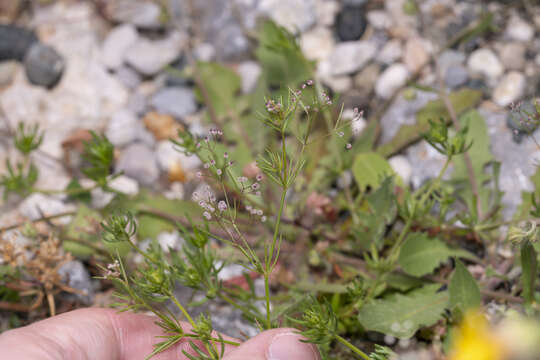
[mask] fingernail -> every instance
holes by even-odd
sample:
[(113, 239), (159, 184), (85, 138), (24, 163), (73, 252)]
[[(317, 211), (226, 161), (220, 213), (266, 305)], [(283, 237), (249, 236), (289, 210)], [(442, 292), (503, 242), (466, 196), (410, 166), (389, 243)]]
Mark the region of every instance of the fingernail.
[(302, 339), (300, 335), (290, 332), (276, 334), (269, 345), (267, 360), (317, 360), (318, 356), (313, 346), (313, 345), (299, 341)]

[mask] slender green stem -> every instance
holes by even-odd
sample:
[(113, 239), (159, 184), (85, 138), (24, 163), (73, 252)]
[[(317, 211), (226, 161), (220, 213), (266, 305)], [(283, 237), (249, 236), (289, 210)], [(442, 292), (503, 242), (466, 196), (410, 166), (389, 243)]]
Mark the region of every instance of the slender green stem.
[(195, 322), (194, 321), (181, 303), (177, 300), (175, 296), (172, 293), (168, 295), (171, 299), (179, 309), (186, 318), (192, 327), (195, 328), (196, 326)]
[(95, 189), (99, 187), (99, 186), (100, 185), (96, 184), (88, 188), (84, 188), (64, 189), (57, 189), (59, 190), (53, 189), (47, 189), (31, 188), (31, 191), (34, 192), (50, 195), (57, 194), (75, 195), (79, 195), (85, 193), (90, 192)]
[(424, 194), (419, 201), (419, 205), (423, 205), (425, 201), (426, 201), (433, 191), (437, 185), (438, 185), (446, 171), (451, 161), (451, 156), (449, 156), (446, 161), (443, 167), (437, 177), (430, 185), (428, 189)]
[(337, 340), (362, 358), (366, 360), (370, 360), (369, 356), (365, 353), (352, 344), (348, 341), (342, 337), (338, 335), (336, 335), (336, 340)]
[(265, 292), (266, 312), (266, 328), (269, 329), (271, 328), (271, 323), (270, 304), (270, 300), (269, 279), (269, 273), (265, 272), (264, 276), (265, 288)]

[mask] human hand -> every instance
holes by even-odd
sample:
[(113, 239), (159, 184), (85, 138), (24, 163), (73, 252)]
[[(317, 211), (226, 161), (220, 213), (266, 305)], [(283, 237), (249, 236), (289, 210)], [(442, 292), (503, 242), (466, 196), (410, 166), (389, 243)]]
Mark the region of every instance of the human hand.
[[(8, 331), (0, 335), (0, 359), (12, 360), (124, 360), (144, 359), (153, 349), (152, 345), (160, 339), (155, 337), (163, 334), (155, 322), (155, 317), (130, 313), (118, 313), (111, 309), (88, 308), (65, 313), (24, 327)], [(318, 352), (313, 345), (300, 342), (301, 337), (291, 329), (273, 329), (261, 333), (238, 346), (226, 345), (224, 360), (319, 360)], [(155, 360), (188, 360), (181, 350), (194, 354), (187, 340), (180, 342), (175, 346), (155, 356)], [(189, 330), (189, 324), (181, 323), (184, 329)]]

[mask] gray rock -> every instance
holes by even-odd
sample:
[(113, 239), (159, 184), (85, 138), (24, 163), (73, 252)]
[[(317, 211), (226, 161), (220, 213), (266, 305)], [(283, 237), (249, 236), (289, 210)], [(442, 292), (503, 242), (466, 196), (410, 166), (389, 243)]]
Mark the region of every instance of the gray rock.
[(491, 79), (497, 78), (502, 75), (504, 70), (502, 65), (496, 54), (492, 50), (485, 48), (480, 48), (482, 49), (475, 50), (470, 56), (467, 63), (469, 71), (474, 74), (479, 74)]
[(156, 3), (152, 2), (136, 0), (120, 0), (110, 7), (112, 10), (111, 17), (115, 20), (121, 22), (127, 22), (140, 28), (153, 29), (159, 28), (163, 26), (161, 19), (162, 19), (162, 13), (160, 7)]
[(78, 261), (71, 261), (64, 264), (59, 268), (58, 273), (66, 284), (70, 287), (77, 290), (82, 293), (70, 293), (66, 294), (66, 298), (75, 299), (87, 305), (93, 304), (94, 292), (90, 276), (82, 262)]
[(403, 53), (403, 49), (401, 43), (397, 38), (386, 43), (379, 53), (377, 54), (376, 59), (379, 62), (383, 64), (391, 64), (397, 61), (402, 57)]
[(54, 87), (60, 80), (64, 71), (65, 66), (65, 62), (62, 56), (51, 47), (37, 42), (31, 45), (25, 56), (24, 61), (25, 68), (28, 79), (32, 84), (47, 87)]
[(127, 50), (137, 42), (138, 38), (138, 34), (136, 28), (130, 24), (124, 24), (113, 29), (109, 32), (102, 45), (101, 50), (101, 62), (107, 67), (111, 69), (118, 69), (123, 63)]
[(412, 100), (407, 100), (400, 96), (394, 101), (390, 107), (381, 118), (381, 128), (382, 130), (381, 139), (382, 144), (386, 143), (392, 139), (402, 125), (412, 125), (416, 123), (416, 113), (430, 101), (437, 99), (438, 95), (433, 93), (421, 91), (416, 91), (416, 97)]
[[(60, 200), (54, 197), (44, 195), (40, 193), (33, 193), (22, 201), (19, 206), (19, 211), (22, 215), (31, 220), (36, 220), (41, 218), (44, 216), (51, 216), (73, 211), (75, 210), (75, 206), (71, 204), (66, 204)], [(72, 216), (68, 215), (53, 220), (53, 221), (63, 225), (65, 225), (71, 221)]]
[[(444, 165), (446, 158), (445, 156), (441, 154), (424, 140), (423, 140), (418, 143), (411, 146), (406, 149), (405, 154), (412, 168), (411, 184), (414, 189), (417, 189), (423, 185), (428, 179), (432, 179), (438, 176)], [(452, 165), (450, 165), (449, 169), (443, 179), (448, 179), (451, 173)]]
[(132, 93), (129, 99), (126, 108), (135, 114), (140, 115), (144, 115), (144, 114), (148, 109), (148, 101), (147, 97), (139, 92), (136, 92)]
[(367, 97), (371, 94), (374, 88), (376, 82), (379, 77), (380, 73), (380, 67), (377, 63), (372, 63), (363, 68), (359, 73), (354, 76), (354, 85), (360, 92), (362, 96)]
[(456, 88), (465, 84), (468, 80), (468, 71), (464, 66), (460, 65), (452, 65), (448, 67), (444, 75), (444, 79), (447, 86), (452, 89)]
[(191, 89), (182, 87), (168, 87), (159, 91), (151, 98), (150, 105), (154, 107), (159, 113), (172, 115), (177, 118), (181, 118), (185, 116), (193, 113), (197, 110), (197, 106), (194, 94)]
[(342, 75), (354, 73), (359, 70), (374, 57), (377, 50), (376, 46), (373, 42), (365, 41), (353, 41), (349, 42), (344, 42), (337, 45), (334, 49), (329, 59), (332, 75)]
[(122, 152), (118, 160), (116, 168), (117, 171), (123, 171), (124, 174), (136, 180), (143, 185), (151, 185), (157, 181), (159, 177), (159, 169), (154, 154), (149, 147), (145, 146), (146, 145), (136, 143), (129, 146)]
[(496, 104), (502, 107), (506, 107), (517, 100), (522, 97), (525, 89), (525, 76), (521, 73), (516, 71), (512, 71), (504, 76), (499, 83), (495, 89), (493, 93), (493, 99)]
[(458, 51), (452, 50), (445, 50), (439, 57), (437, 60), (437, 65), (440, 70), (444, 74), (448, 68), (452, 66), (464, 64), (466, 57), (464, 53)]
[(241, 81), (242, 87), (242, 91), (245, 95), (255, 89), (257, 82), (262, 71), (260, 66), (256, 62), (252, 61), (247, 61), (240, 63), (236, 70), (240, 74), (242, 82)]
[(131, 68), (127, 66), (122, 66), (116, 70), (115, 74), (117, 79), (127, 88), (131, 90), (135, 89), (140, 83), (141, 83), (142, 79), (139, 73)]
[(412, 174), (412, 169), (411, 165), (409, 161), (405, 156), (401, 155), (397, 155), (388, 159), (388, 161), (393, 170), (400, 176), (403, 181), (405, 186), (406, 186), (410, 183)]
[[(502, 202), (504, 206), (502, 211), (503, 217), (507, 220), (511, 218), (514, 212), (522, 202), (521, 191), (534, 191), (534, 186), (529, 178), (537, 172), (537, 164), (540, 159), (540, 153), (533, 139), (529, 137), (523, 137), (521, 143), (516, 143), (513, 138), (513, 132), (506, 127), (506, 114), (502, 113), (493, 113), (480, 109), (481, 116), (484, 116), (491, 140), (491, 151), (496, 160), (501, 162), (500, 175), (499, 184), (503, 193)], [(532, 134), (538, 138), (540, 130)]]
[(137, 137), (139, 124), (134, 113), (126, 109), (122, 109), (112, 115), (108, 124), (105, 134), (112, 144), (118, 147), (126, 145), (134, 141)]
[(171, 63), (180, 56), (185, 40), (185, 35), (178, 32), (174, 32), (166, 38), (159, 40), (152, 40), (140, 38), (135, 44), (128, 49), (125, 56), (126, 62), (142, 74), (150, 76), (154, 75), (167, 65)]
[(500, 47), (499, 52), (500, 59), (503, 65), (506, 69), (513, 70), (520, 70), (524, 68), (526, 63), (526, 59), (525, 57), (527, 48), (526, 48), (525, 44), (517, 42), (512, 42), (504, 44)]
[(381, 75), (377, 81), (375, 87), (375, 91), (378, 96), (382, 98), (387, 99), (391, 97), (394, 92), (405, 84), (409, 75), (409, 73), (405, 65), (398, 63), (392, 65), (386, 69)]

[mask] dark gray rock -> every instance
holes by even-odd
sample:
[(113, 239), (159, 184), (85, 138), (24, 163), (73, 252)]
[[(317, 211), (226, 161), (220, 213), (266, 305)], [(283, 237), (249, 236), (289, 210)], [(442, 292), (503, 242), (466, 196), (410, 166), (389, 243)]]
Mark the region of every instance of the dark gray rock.
[(349, 41), (358, 40), (365, 32), (367, 25), (367, 21), (365, 15), (365, 11), (363, 6), (356, 6), (350, 5), (344, 7), (337, 15), (335, 24), (337, 37), (342, 41)]
[(11, 25), (0, 25), (0, 61), (7, 60), (15, 60), (22, 61), (31, 45), (39, 41), (34, 32), (23, 28)]
[(56, 52), (53, 48), (37, 42), (31, 45), (24, 58), (24, 63), (27, 77), (32, 84), (50, 88), (55, 86), (59, 81), (63, 73), (65, 66), (65, 62), (62, 56)]

